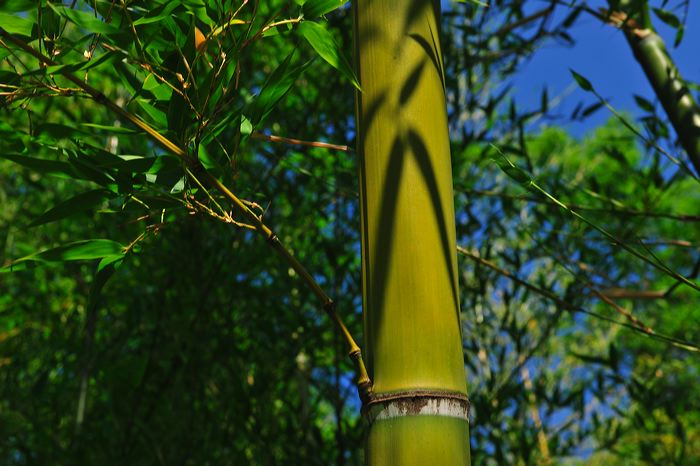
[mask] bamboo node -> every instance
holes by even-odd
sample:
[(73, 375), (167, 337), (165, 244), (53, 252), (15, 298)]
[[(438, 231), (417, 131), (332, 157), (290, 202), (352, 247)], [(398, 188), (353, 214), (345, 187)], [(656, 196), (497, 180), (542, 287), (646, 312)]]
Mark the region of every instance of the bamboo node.
[(362, 412), (363, 416), (370, 424), (376, 421), (401, 417), (424, 415), (450, 417), (462, 419), (469, 422), (470, 402), (466, 394), (452, 391), (417, 389), (405, 391), (377, 394), (372, 394), (368, 402), (363, 405)]
[(335, 311), (336, 305), (335, 301), (333, 299), (329, 298), (323, 306), (324, 311), (329, 314), (331, 314)]

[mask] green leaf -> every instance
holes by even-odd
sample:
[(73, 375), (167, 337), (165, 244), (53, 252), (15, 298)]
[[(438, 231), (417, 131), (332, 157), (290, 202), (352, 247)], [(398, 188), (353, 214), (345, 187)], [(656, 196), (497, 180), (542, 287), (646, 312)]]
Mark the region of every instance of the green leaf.
[(532, 180), (529, 174), (525, 171), (511, 162), (500, 149), (492, 145), (499, 154), (499, 157), (492, 157), (492, 159), (504, 173), (520, 184), (525, 185), (529, 184)]
[(25, 156), (20, 154), (8, 153), (0, 155), (0, 156), (39, 173), (67, 178), (72, 178), (76, 177), (75, 171), (70, 164), (62, 161), (50, 160), (43, 159)]
[(90, 289), (88, 297), (88, 310), (94, 310), (98, 304), (101, 293), (104, 286), (120, 266), (124, 256), (109, 256), (102, 259), (98, 264)]
[(11, 12), (21, 12), (29, 10), (36, 8), (36, 0), (4, 0), (2, 4), (3, 10)]
[(343, 6), (347, 3), (347, 0), (309, 0), (303, 4), (302, 11), (305, 19), (313, 19), (331, 12)]
[(292, 62), (297, 52), (292, 52), (275, 70), (266, 81), (260, 93), (247, 107), (244, 111), (245, 114), (250, 116), (250, 121), (255, 128), (263, 122), (278, 102), (284, 97), (301, 73), (308, 65), (308, 63), (298, 67), (292, 67)]
[(676, 34), (674, 38), (674, 47), (678, 47), (682, 41), (682, 40), (684, 36), (685, 27), (682, 26), (677, 29)]
[(669, 11), (658, 8), (652, 8), (657, 17), (663, 22), (669, 26), (675, 29), (682, 27), (682, 24), (680, 20), (676, 15)]
[(124, 256), (125, 250), (124, 246), (117, 242), (106, 239), (90, 239), (70, 243), (23, 257), (4, 267), (0, 268), (0, 272), (9, 272), (20, 269), (16, 266), (28, 262), (52, 263), (59, 262), (89, 260), (109, 258), (116, 260)]
[(0, 12), (0, 29), (3, 29), (11, 34), (16, 34), (28, 37), (32, 37), (32, 31), (34, 26), (34, 22), (24, 18), (3, 12)]
[(63, 6), (56, 6), (50, 3), (48, 5), (59, 15), (64, 18), (69, 20), (77, 26), (93, 33), (99, 33), (108, 35), (117, 34), (121, 31), (119, 28), (111, 24), (107, 23), (96, 17), (92, 14), (87, 12), (73, 9)]
[(89, 191), (79, 194), (60, 203), (47, 211), (31, 222), (28, 226), (32, 227), (70, 217), (92, 209), (96, 207), (104, 201), (108, 196), (108, 192), (101, 189)]
[(143, 90), (150, 91), (157, 100), (162, 100), (164, 101), (170, 99), (172, 95), (172, 88), (165, 84), (158, 81), (152, 73), (146, 76), (143, 82), (142, 88)]
[(240, 126), (240, 133), (247, 136), (251, 134), (253, 130), (253, 127), (250, 121), (243, 114)]
[(171, 1), (165, 3), (161, 6), (151, 11), (149, 15), (140, 18), (132, 23), (136, 26), (158, 22), (164, 19), (169, 17), (172, 11), (179, 6), (180, 6), (180, 2), (175, 1)]
[(640, 108), (645, 111), (650, 113), (654, 113), (655, 109), (653, 103), (646, 99), (640, 96), (635, 94), (634, 97), (635, 101)]
[(72, 73), (76, 73), (80, 71), (86, 71), (95, 68), (108, 66), (112, 68), (114, 67), (114, 63), (123, 59), (123, 55), (120, 53), (111, 51), (99, 55), (89, 60), (82, 59), (76, 63), (72, 63), (53, 65), (45, 68), (41, 68), (25, 73), (24, 76), (61, 74)]
[(225, 173), (223, 168), (214, 157), (210, 154), (205, 145), (200, 144), (198, 149), (198, 158), (206, 169), (215, 171), (218, 174)]
[(300, 24), (297, 30), (308, 42), (319, 55), (322, 58), (333, 67), (339, 71), (360, 91), (359, 83), (348, 61), (342, 53), (341, 49), (335, 41), (329, 31), (319, 23), (307, 21)]
[(605, 101), (601, 101), (594, 103), (584, 109), (581, 113), (581, 118), (583, 118), (587, 117), (591, 115), (595, 112), (597, 111), (605, 105)]
[(97, 273), (102, 272), (106, 267), (112, 266), (117, 269), (124, 257), (123, 255), (121, 256), (107, 256), (101, 259), (97, 267)]
[(585, 91), (589, 92), (593, 91), (593, 87), (590, 82), (584, 77), (572, 69), (569, 69), (572, 75), (576, 81), (579, 86), (580, 87)]
[(152, 105), (145, 99), (138, 98), (134, 100), (145, 112), (153, 123), (159, 128), (168, 128), (168, 121), (165, 112), (158, 109)]
[(109, 134), (136, 134), (139, 132), (127, 127), (117, 126), (103, 125), (91, 123), (81, 123), (81, 126), (85, 126), (89, 128), (92, 128), (105, 131)]

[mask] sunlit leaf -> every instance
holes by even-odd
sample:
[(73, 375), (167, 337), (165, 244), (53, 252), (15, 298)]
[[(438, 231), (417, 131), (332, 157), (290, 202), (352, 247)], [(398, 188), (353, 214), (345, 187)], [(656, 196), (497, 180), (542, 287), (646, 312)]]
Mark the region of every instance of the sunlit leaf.
[(22, 36), (31, 37), (34, 26), (34, 22), (20, 16), (9, 14), (4, 12), (0, 12), (0, 29), (3, 29), (11, 34), (17, 34)]
[(305, 19), (313, 19), (331, 12), (347, 4), (347, 0), (308, 0), (303, 4), (302, 11)]
[(117, 34), (120, 32), (119, 28), (112, 24), (108, 23), (97, 17), (93, 14), (64, 6), (57, 6), (51, 3), (47, 4), (59, 15), (64, 18), (69, 20), (76, 25), (92, 33), (99, 33), (108, 35)]
[(0, 269), (3, 272), (11, 272), (16, 264), (28, 262), (51, 263), (57, 262), (76, 261), (110, 258), (115, 260), (123, 256), (125, 252), (124, 246), (116, 241), (105, 239), (91, 239), (85, 240), (77, 241), (22, 257), (16, 260), (10, 264)]
[(343, 54), (342, 50), (336, 42), (329, 31), (323, 26), (317, 22), (306, 21), (299, 25), (298, 31), (308, 42), (320, 56), (322, 58), (333, 67), (339, 71), (359, 90), (360, 86), (351, 66)]

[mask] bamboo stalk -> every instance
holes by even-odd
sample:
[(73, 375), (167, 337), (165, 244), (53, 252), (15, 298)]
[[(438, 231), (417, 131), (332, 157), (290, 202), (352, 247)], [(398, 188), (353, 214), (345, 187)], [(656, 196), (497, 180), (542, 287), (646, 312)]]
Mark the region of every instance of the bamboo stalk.
[(362, 92), (357, 94), (358, 147), (360, 177), (365, 343), (369, 374), (373, 382), (373, 395), (363, 414), (368, 424), (366, 459), (367, 465), (465, 465), (470, 464), (468, 410), (461, 339), (456, 264), (452, 183), (442, 60), (438, 37), (439, 3), (428, 0), (359, 0), (354, 3), (356, 64)]
[(664, 41), (652, 28), (647, 4), (644, 4), (640, 18), (631, 18), (621, 12), (614, 12), (609, 16), (617, 21), (619, 26), (623, 31), (636, 59), (640, 64), (657, 97), (661, 103), (677, 134), (680, 141), (695, 169), (696, 173), (700, 174), (700, 110), (674, 62), (667, 51)]

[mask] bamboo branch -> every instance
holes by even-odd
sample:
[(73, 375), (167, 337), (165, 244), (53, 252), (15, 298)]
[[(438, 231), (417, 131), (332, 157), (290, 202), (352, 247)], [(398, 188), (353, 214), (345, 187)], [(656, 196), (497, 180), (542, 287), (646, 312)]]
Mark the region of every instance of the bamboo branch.
[(623, 12), (615, 11), (609, 12), (608, 18), (623, 31), (635, 57), (640, 64), (657, 97), (661, 103), (675, 130), (681, 143), (697, 173), (700, 174), (700, 110), (685, 82), (665, 46), (663, 39), (653, 30), (648, 13), (648, 8), (645, 4), (644, 15), (641, 24)]
[[(158, 144), (182, 160), (190, 172), (215, 188), (237, 208), (266, 240), (270, 246), (302, 279), (314, 294), (323, 304), (323, 309), (329, 316), (342, 336), (348, 349), (348, 354), (355, 366), (359, 394), (363, 402), (367, 401), (371, 393), (371, 383), (361, 355), (361, 350), (337, 312), (335, 307), (335, 303), (325, 292), (318, 283), (298, 260), (281, 242), (276, 234), (263, 222), (261, 217), (254, 212), (216, 177), (207, 171), (198, 159), (190, 154), (152, 127), (142, 119), (117, 105), (109, 99), (101, 92), (68, 72), (61, 74), (90, 95), (95, 102), (104, 106), (146, 133)], [(0, 28), (0, 36), (17, 46), (47, 66), (55, 66), (52, 60)]]
[(540, 10), (532, 14), (515, 21), (504, 26), (497, 30), (493, 35), (496, 36), (501, 36), (505, 35), (515, 29), (522, 26), (526, 25), (531, 22), (536, 20), (541, 17), (551, 14), (555, 8), (555, 4), (551, 4), (551, 5)]
[[(700, 175), (700, 122), (700, 110), (673, 61), (667, 51), (663, 39), (653, 30), (648, 12), (648, 4), (644, 10), (641, 24), (623, 12), (602, 9), (599, 11), (583, 5), (577, 7), (605, 23), (618, 27), (623, 31), (636, 59), (640, 64), (657, 97), (660, 101), (676, 132), (679, 139), (698, 175)], [(566, 4), (558, 0), (556, 4)]]
[(651, 266), (697, 291), (700, 291), (700, 284), (695, 283), (689, 278), (682, 275), (669, 267), (662, 261), (647, 247), (637, 238), (634, 238), (638, 244), (644, 247), (652, 257), (650, 258), (640, 252), (628, 244), (625, 240), (618, 237), (577, 212), (570, 207), (559, 200), (536, 183), (530, 174), (525, 171), (511, 162), (499, 148), (492, 144), (491, 146), (501, 155), (501, 161), (495, 160), (504, 172), (517, 181), (524, 187), (543, 196), (570, 214), (575, 218), (581, 221), (595, 230), (611, 241), (613, 245), (618, 246), (629, 253)]
[[(700, 215), (674, 214), (670, 214), (659, 212), (642, 211), (638, 210), (623, 208), (619, 209), (615, 208), (602, 208), (577, 204), (566, 204), (572, 209), (595, 212), (608, 213), (616, 215), (621, 215), (638, 216), (654, 218), (665, 218), (682, 222), (700, 222)], [(499, 197), (505, 199), (519, 200), (542, 204), (559, 205), (549, 199), (534, 196), (520, 195), (515, 195), (504, 192), (489, 190), (484, 190), (463, 188), (459, 190), (468, 194), (472, 194), (495, 197)]]
[(485, 259), (461, 246), (457, 246), (457, 251), (461, 254), (479, 264), (485, 266), (516, 283), (528, 289), (537, 293), (554, 302), (557, 306), (566, 311), (586, 314), (598, 319), (606, 321), (615, 325), (619, 325), (640, 333), (642, 333), (653, 339), (666, 342), (674, 346), (694, 352), (700, 352), (700, 345), (658, 333), (649, 328), (646, 328), (626, 322), (622, 322), (586, 309), (562, 299), (550, 291), (533, 284), (502, 268), (490, 261)]
[(637, 290), (618, 288), (609, 288), (600, 291), (599, 294), (611, 299), (631, 299), (640, 300), (661, 299), (666, 298), (666, 291), (654, 290)]
[(344, 152), (350, 152), (350, 148), (346, 145), (340, 145), (316, 141), (308, 141), (272, 135), (267, 135), (255, 130), (251, 135), (251, 139), (263, 140), (271, 142), (314, 147), (327, 148), (332, 150), (336, 150)]

